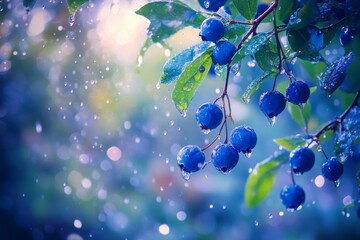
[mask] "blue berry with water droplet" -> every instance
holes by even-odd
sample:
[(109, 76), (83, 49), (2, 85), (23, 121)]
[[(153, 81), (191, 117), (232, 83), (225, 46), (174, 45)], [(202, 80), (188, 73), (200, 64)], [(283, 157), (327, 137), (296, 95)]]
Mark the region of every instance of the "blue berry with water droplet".
[(222, 21), (216, 18), (213, 17), (205, 19), (201, 25), (200, 30), (199, 36), (200, 35), (203, 41), (211, 41), (215, 43), (221, 39), (224, 35), (226, 30), (225, 26), (222, 22)]
[(230, 141), (233, 146), (239, 151), (243, 152), (244, 153), (251, 153), (252, 149), (256, 146), (257, 140), (257, 136), (254, 130), (251, 128), (244, 126), (240, 126), (233, 129), (230, 136)]
[(186, 145), (188, 146), (184, 146), (178, 153), (177, 158), (178, 167), (179, 166), (181, 170), (187, 173), (191, 173), (196, 172), (203, 168), (205, 164), (205, 156), (201, 149), (197, 146), (193, 145)]
[(341, 44), (344, 46), (349, 45), (353, 39), (354, 38), (354, 34), (353, 31), (352, 31), (347, 27), (342, 27), (340, 33), (339, 39)]
[(222, 41), (217, 42), (212, 52), (212, 59), (215, 64), (224, 65), (228, 64), (230, 63), (232, 58), (236, 52), (236, 48), (233, 44), (226, 40), (222, 40)]
[(281, 93), (277, 91), (267, 91), (260, 96), (259, 105), (259, 106), (261, 110), (268, 118), (272, 118), (278, 115), (284, 110), (286, 105), (286, 101), (285, 96)]
[(333, 157), (328, 160), (325, 161), (322, 166), (322, 173), (325, 178), (331, 181), (336, 181), (340, 178), (343, 173), (343, 164), (340, 162), (334, 157)]
[(299, 147), (290, 152), (290, 165), (295, 174), (302, 174), (312, 169), (314, 165), (315, 161), (315, 156), (312, 150), (306, 147)]
[(288, 209), (292, 209), (292, 210), (296, 209), (305, 202), (305, 193), (303, 189), (299, 185), (295, 184), (291, 184), (283, 187), (283, 189), (281, 191), (280, 196), (282, 204)]
[(310, 95), (310, 91), (309, 87), (305, 82), (299, 81), (295, 81), (290, 83), (286, 90), (286, 100), (294, 104), (298, 105), (306, 103)]
[(201, 7), (208, 11), (217, 12), (219, 8), (223, 6), (227, 0), (198, 0), (199, 3)]
[(205, 103), (200, 106), (196, 112), (196, 119), (198, 124), (201, 129), (205, 131), (214, 129), (220, 125), (222, 121), (223, 117), (223, 113), (219, 105), (212, 103)]
[(230, 144), (221, 144), (217, 146), (216, 146), (214, 150), (213, 149), (212, 154), (211, 156), (214, 167), (219, 171), (225, 174), (229, 173), (236, 165), (238, 163), (239, 157), (238, 151)]

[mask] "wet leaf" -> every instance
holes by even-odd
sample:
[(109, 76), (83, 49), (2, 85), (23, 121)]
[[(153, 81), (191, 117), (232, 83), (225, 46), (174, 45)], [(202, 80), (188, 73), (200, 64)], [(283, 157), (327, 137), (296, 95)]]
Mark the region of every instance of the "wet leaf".
[(81, 6), (82, 5), (90, 1), (88, 0), (66, 0), (68, 5), (68, 9), (70, 13), (70, 14), (75, 15), (76, 12)]
[(292, 29), (300, 29), (309, 25), (310, 24), (320, 16), (320, 12), (317, 5), (316, 1), (309, 0), (311, 1), (307, 1), (303, 7), (296, 10), (290, 17), (288, 27)]
[(167, 61), (164, 65), (162, 74), (160, 80), (161, 83), (170, 83), (176, 81), (181, 78), (181, 76), (187, 67), (197, 59), (204, 55), (205, 53), (209, 53), (212, 48), (211, 46), (211, 42), (205, 41), (188, 48), (182, 51)]
[(26, 8), (29, 12), (34, 6), (37, 0), (23, 0), (23, 6), (26, 7)]
[(274, 72), (267, 72), (262, 75), (254, 80), (248, 85), (246, 90), (242, 96), (242, 98), (245, 103), (249, 103), (250, 102), (250, 98), (253, 93), (257, 90), (258, 90), (260, 86), (263, 82), (266, 79), (272, 75), (276, 73)]
[(277, 171), (282, 164), (288, 163), (289, 153), (288, 151), (280, 151), (282, 152), (277, 152), (272, 156), (257, 164), (250, 174), (247, 180), (245, 187), (245, 201), (248, 207), (254, 207), (264, 200), (270, 191), (274, 183)]
[(212, 62), (211, 56), (213, 45), (209, 42), (202, 42), (192, 47), (186, 49), (167, 61), (164, 66), (163, 73), (161, 77), (161, 83), (168, 83), (176, 81), (175, 87), (172, 93), (172, 98), (177, 109), (182, 113), (187, 109), (196, 91), (205, 78), (211, 66)]
[(331, 65), (324, 74), (321, 75), (319, 79), (319, 83), (321, 88), (329, 95), (331, 95), (343, 82), (345, 80), (347, 67), (351, 64), (352, 60), (352, 54), (350, 51), (350, 53), (346, 55), (335, 61)]
[(244, 18), (249, 20), (254, 18), (255, 14), (256, 14), (257, 8), (258, 0), (232, 0), (233, 2), (233, 3), (239, 12)]
[(261, 51), (256, 52), (254, 55), (256, 62), (261, 69), (266, 72), (272, 71), (277, 68), (279, 62), (276, 45), (273, 42), (269, 41), (261, 48)]
[(279, 19), (283, 21), (284, 20), (290, 17), (293, 12), (294, 0), (279, 0), (278, 6), (277, 9), (277, 14)]
[(146, 4), (138, 10), (137, 9), (136, 13), (145, 17), (150, 20), (150, 24), (147, 30), (148, 37), (151, 38), (154, 43), (158, 42), (162, 42), (171, 36), (178, 31), (185, 27), (190, 26), (197, 28), (199, 28), (201, 24), (206, 18), (185, 4), (179, 1), (154, 1)]
[(236, 57), (236, 55), (245, 56), (252, 55), (260, 50), (263, 46), (267, 44), (269, 40), (273, 35), (272, 33), (259, 33), (243, 43), (242, 47), (240, 49), (236, 54), (234, 57), (235, 59)]
[(288, 137), (274, 139), (274, 142), (280, 146), (290, 151), (300, 146), (304, 146), (309, 137), (310, 136), (304, 135), (296, 135), (292, 136), (288, 136)]
[(224, 37), (225, 38), (230, 40), (232, 39), (236, 39), (242, 36), (242, 34), (244, 34), (247, 29), (248, 28), (243, 25), (237, 24), (232, 24), (228, 26), (227, 25), (226, 31)]
[(319, 51), (324, 48), (324, 38), (323, 34), (321, 30), (314, 26), (310, 26), (300, 29), (290, 29), (287, 33), (289, 43), (292, 49), (297, 52), (299, 57), (305, 60), (312, 61), (316, 62), (320, 60)]

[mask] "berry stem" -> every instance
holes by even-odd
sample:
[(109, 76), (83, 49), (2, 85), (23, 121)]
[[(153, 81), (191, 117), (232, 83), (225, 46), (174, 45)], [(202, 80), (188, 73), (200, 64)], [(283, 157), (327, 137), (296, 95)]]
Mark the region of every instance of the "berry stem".
[(295, 185), (296, 184), (293, 170), (291, 168), (290, 172), (291, 178), (292, 183)]

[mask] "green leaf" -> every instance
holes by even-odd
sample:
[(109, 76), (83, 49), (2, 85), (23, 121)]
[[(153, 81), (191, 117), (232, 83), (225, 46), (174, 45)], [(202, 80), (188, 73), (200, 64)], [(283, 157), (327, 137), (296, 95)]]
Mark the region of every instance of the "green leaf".
[(325, 47), (330, 44), (332, 40), (336, 35), (339, 31), (341, 27), (342, 26), (338, 24), (333, 27), (326, 29), (323, 31), (324, 39), (324, 47)]
[(309, 137), (310, 136), (304, 135), (296, 135), (292, 136), (288, 136), (288, 137), (274, 139), (273, 141), (280, 146), (290, 151), (295, 149), (300, 146), (304, 146), (306, 143)]
[(26, 7), (27, 11), (30, 11), (33, 7), (35, 4), (37, 0), (23, 0), (23, 6)]
[(277, 14), (279, 19), (283, 21), (284, 20), (290, 17), (293, 12), (294, 0), (279, 0), (277, 10)]
[(249, 20), (254, 18), (255, 15), (257, 10), (258, 0), (232, 0), (235, 6), (239, 12), (244, 18)]
[(146, 4), (138, 10), (137, 9), (136, 13), (145, 17), (150, 20), (150, 24), (147, 30), (149, 38), (151, 38), (154, 43), (158, 42), (162, 42), (184, 27), (191, 26), (199, 28), (201, 24), (205, 19), (205, 17), (183, 3), (179, 1), (154, 1)]
[(350, 51), (350, 53), (333, 62), (331, 66), (329, 67), (325, 73), (320, 76), (319, 81), (320, 87), (329, 95), (331, 95), (343, 82), (345, 80), (347, 67), (351, 64), (352, 60), (352, 54)]
[(318, 62), (321, 58), (319, 52), (324, 46), (324, 39), (323, 34), (321, 30), (314, 26), (310, 26), (300, 29), (290, 29), (287, 33), (289, 43), (292, 49), (297, 52), (299, 57), (305, 60)]
[(288, 102), (287, 104), (287, 108), (291, 116), (299, 126), (303, 128), (307, 128), (308, 122), (310, 118), (311, 105), (309, 101), (308, 100), (302, 109), (300, 106)]
[(265, 72), (264, 74), (254, 80), (248, 85), (246, 90), (242, 96), (242, 98), (245, 103), (249, 103), (250, 102), (250, 98), (253, 93), (257, 90), (258, 90), (260, 86), (263, 82), (266, 79), (275, 73), (276, 72)]
[(163, 73), (161, 77), (161, 83), (168, 83), (176, 81), (174, 89), (172, 93), (172, 99), (174, 102), (176, 107), (180, 112), (184, 114), (194, 96), (196, 91), (201, 84), (205, 78), (211, 66), (212, 62), (211, 56), (213, 47), (210, 42), (202, 42), (192, 47), (187, 49), (175, 56), (171, 59), (165, 64)]
[(248, 28), (243, 25), (237, 24), (232, 24), (228, 26), (227, 25), (226, 31), (224, 37), (225, 38), (229, 40), (233, 39), (237, 39), (237, 38), (242, 36)]
[(236, 55), (245, 56), (252, 55), (260, 50), (263, 46), (267, 44), (269, 40), (272, 36), (274, 34), (270, 33), (260, 33), (245, 41), (244, 43), (240, 49), (233, 58), (236, 58)]
[(300, 29), (310, 24), (320, 16), (320, 12), (317, 5), (316, 1), (310, 0), (305, 3), (305, 5), (301, 8), (297, 9), (291, 16), (288, 25), (289, 28), (294, 29)]
[(254, 207), (264, 200), (270, 191), (274, 183), (277, 171), (279, 167), (283, 164), (288, 163), (289, 153), (288, 151), (280, 151), (282, 152), (277, 152), (272, 156), (257, 164), (249, 176), (246, 183), (245, 188), (245, 201), (248, 207)]
[(161, 83), (170, 83), (176, 81), (181, 78), (186, 68), (197, 59), (207, 53), (211, 52), (213, 47), (209, 48), (212, 44), (208, 41), (204, 41), (197, 44), (184, 50), (168, 60), (164, 65), (162, 74), (160, 80)]
[(277, 68), (279, 62), (277, 50), (276, 46), (273, 42), (269, 41), (261, 48), (261, 51), (256, 52), (254, 55), (256, 62), (261, 69), (266, 72), (273, 71)]
[(66, 0), (68, 5), (68, 9), (70, 13), (70, 14), (75, 15), (76, 11), (80, 8), (80, 6), (90, 1), (88, 0)]

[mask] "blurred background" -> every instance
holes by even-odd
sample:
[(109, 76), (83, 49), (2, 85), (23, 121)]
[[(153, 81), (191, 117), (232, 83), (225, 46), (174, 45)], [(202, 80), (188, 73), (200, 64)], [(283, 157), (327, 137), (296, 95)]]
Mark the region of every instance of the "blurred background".
[[(196, 109), (204, 102), (212, 101), (222, 91), (223, 81), (214, 74), (208, 77), (198, 91), (184, 119), (171, 102), (172, 85), (157, 86), (164, 62), (179, 51), (200, 41), (197, 29), (186, 28), (169, 39), (172, 50), (156, 44), (152, 46), (141, 60), (138, 55), (146, 38), (147, 19), (133, 13), (147, 2), (143, 0), (120, 0), (90, 1), (76, 13), (74, 25), (70, 25), (66, 1), (39, 0), (31, 11), (27, 12), (20, 0), (1, 0), (0, 6), (0, 239), (63, 239), (70, 240), (93, 239), (293, 239), (360, 239), (359, 221), (353, 208), (346, 214), (342, 213), (343, 205), (358, 197), (355, 172), (359, 169), (359, 146), (354, 146), (355, 154), (345, 165), (345, 173), (336, 189), (331, 182), (314, 181), (321, 173), (324, 156), (316, 151), (316, 164), (312, 171), (296, 178), (306, 193), (306, 202), (300, 211), (288, 212), (281, 204), (279, 194), (282, 187), (291, 182), (288, 165), (280, 169), (273, 188), (267, 198), (256, 208), (248, 208), (244, 202), (244, 186), (250, 169), (278, 149), (272, 139), (303, 132), (286, 112), (279, 116), (273, 128), (256, 105), (261, 92), (271, 89), (272, 81), (266, 82), (246, 106), (240, 98), (249, 82), (262, 73), (251, 58), (233, 78), (229, 87), (235, 126), (244, 124), (254, 128), (258, 135), (258, 143), (250, 160), (241, 155), (238, 166), (227, 176), (217, 172), (211, 164), (195, 174), (187, 182), (182, 178), (176, 162), (176, 154), (182, 146), (189, 144), (204, 146), (216, 136), (215, 132), (205, 135), (199, 130), (194, 117)], [(311, 97), (312, 109), (311, 130), (340, 114), (354, 96), (339, 91), (328, 98), (319, 88)], [(293, 66), (295, 76), (313, 86), (318, 86), (316, 75), (325, 69), (322, 64), (306, 64), (298, 60)], [(344, 53), (336, 37), (326, 54), (329, 60), (338, 58)], [(195, 9), (200, 9), (197, 1), (186, 2)], [(332, 154), (332, 140), (323, 147)], [(211, 153), (210, 149), (205, 152), (208, 160)]]

